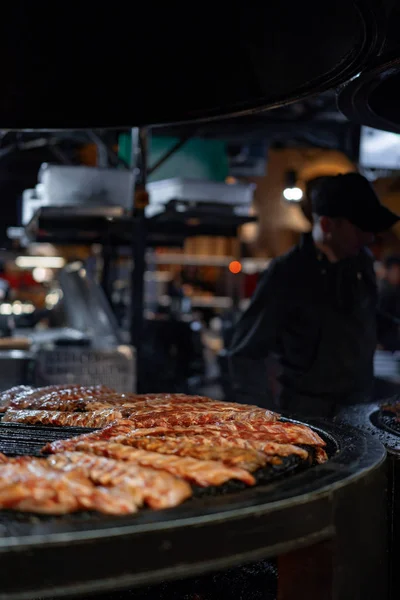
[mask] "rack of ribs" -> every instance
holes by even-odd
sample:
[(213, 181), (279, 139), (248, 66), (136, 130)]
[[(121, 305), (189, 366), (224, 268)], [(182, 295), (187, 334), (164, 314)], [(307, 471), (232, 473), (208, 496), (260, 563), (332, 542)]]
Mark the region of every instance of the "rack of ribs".
[(152, 509), (161, 509), (176, 506), (192, 495), (192, 491), (189, 484), (165, 471), (161, 471), (143, 466), (138, 463), (134, 464), (121, 462), (113, 459), (77, 451), (54, 455), (47, 459), (52, 468), (67, 472), (73, 471), (77, 468), (81, 469), (84, 473), (94, 484), (108, 487), (119, 486), (134, 490)]
[[(237, 467), (228, 467), (221, 462), (210, 460), (199, 460), (194, 458), (166, 455), (133, 448), (121, 444), (109, 442), (98, 442), (92, 443), (78, 442), (71, 454), (75, 452), (93, 454), (114, 459), (118, 461), (127, 461), (131, 464), (149, 467), (155, 470), (162, 470), (203, 487), (220, 485), (232, 479), (236, 479), (242, 481), (248, 485), (253, 485), (255, 481), (254, 477), (245, 470)], [(57, 456), (69, 456), (70, 452), (53, 455)]]
[(141, 504), (140, 498), (134, 490), (121, 486), (112, 488), (96, 487), (84, 473), (79, 468), (66, 472), (61, 472), (51, 467), (49, 460), (26, 457), (22, 457), (14, 459), (7, 459), (3, 458), (0, 463), (0, 508), (47, 514), (63, 514), (80, 510), (94, 510), (111, 514), (127, 514), (135, 512)]

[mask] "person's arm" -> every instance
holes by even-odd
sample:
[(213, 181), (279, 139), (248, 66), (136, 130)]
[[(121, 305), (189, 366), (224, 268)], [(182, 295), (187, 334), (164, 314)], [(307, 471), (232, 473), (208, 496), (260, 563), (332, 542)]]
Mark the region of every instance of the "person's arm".
[(400, 321), (395, 315), (396, 303), (396, 299), (391, 288), (383, 282), (378, 294), (377, 315), (377, 335), (379, 347), (392, 351), (399, 349), (399, 335)]
[(394, 351), (400, 348), (400, 338), (399, 334), (400, 328), (400, 320), (395, 317), (391, 314), (393, 305), (393, 299), (389, 289), (384, 284), (378, 287), (374, 267), (372, 253), (368, 249), (363, 256), (364, 261), (363, 269), (367, 280), (373, 289), (374, 296), (376, 301), (376, 313), (377, 337), (378, 347), (385, 350)]
[(275, 403), (277, 381), (271, 379), (276, 379), (276, 374), (271, 373), (271, 367), (268, 363), (268, 356), (276, 350), (277, 337), (281, 322), (285, 295), (283, 289), (281, 265), (274, 262), (263, 275), (254, 294), (248, 309), (243, 313), (235, 328), (227, 354), (230, 385), (233, 398), (237, 401), (261, 405), (272, 409), (276, 408)]
[(384, 349), (391, 351), (397, 351), (400, 347), (400, 320), (392, 315), (386, 312), (382, 306), (378, 304), (377, 311), (377, 336), (378, 344)]
[(242, 315), (235, 328), (229, 350), (229, 356), (238, 356), (255, 359), (267, 357), (270, 352), (275, 350), (277, 334), (280, 324), (283, 307), (282, 278), (280, 263), (274, 262), (263, 275), (258, 285), (248, 308)]

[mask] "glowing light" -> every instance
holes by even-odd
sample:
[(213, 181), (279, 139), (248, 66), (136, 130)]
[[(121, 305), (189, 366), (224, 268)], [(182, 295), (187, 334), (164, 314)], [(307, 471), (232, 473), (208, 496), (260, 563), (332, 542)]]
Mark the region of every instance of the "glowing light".
[(58, 304), (58, 303), (61, 299), (63, 295), (61, 290), (60, 289), (56, 289), (54, 290), (49, 292), (46, 296), (45, 301), (46, 307), (47, 309), (51, 309)]
[(12, 310), (12, 305), (10, 304), (2, 304), (0, 307), (0, 314), (5, 315), (11, 315), (13, 311)]
[(232, 261), (231, 263), (230, 261), (229, 268), (228, 266), (230, 272), (234, 274), (237, 274), (241, 272), (242, 268), (242, 264), (238, 261)]
[(43, 268), (52, 269), (63, 268), (65, 264), (65, 260), (61, 257), (49, 256), (18, 256), (15, 262), (18, 267), (23, 269), (38, 268)]
[(283, 194), (284, 198), (288, 201), (298, 202), (302, 199), (303, 195), (303, 191), (298, 187), (293, 187), (291, 188), (285, 188), (283, 192)]
[(51, 279), (52, 273), (50, 270), (42, 267), (37, 267), (33, 269), (32, 274), (34, 280), (39, 283), (42, 283)]

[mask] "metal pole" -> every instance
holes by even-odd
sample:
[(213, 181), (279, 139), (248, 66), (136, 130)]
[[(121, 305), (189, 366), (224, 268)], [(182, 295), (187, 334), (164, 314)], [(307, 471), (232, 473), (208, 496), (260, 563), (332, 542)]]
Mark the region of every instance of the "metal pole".
[(102, 247), (102, 260), (103, 264), (101, 280), (101, 285), (108, 301), (109, 301), (111, 307), (112, 305), (112, 297), (111, 274), (111, 269), (112, 259), (113, 255), (112, 248), (108, 240), (106, 240)]
[(146, 229), (145, 208), (148, 202), (148, 196), (146, 190), (147, 160), (147, 130), (143, 128), (133, 128), (131, 136), (131, 168), (133, 172), (133, 203), (132, 252), (131, 305), (130, 336), (132, 345), (136, 348), (137, 374), (137, 389), (139, 393), (144, 391), (142, 377), (142, 353), (144, 310), (144, 275), (146, 266), (145, 262), (146, 240)]

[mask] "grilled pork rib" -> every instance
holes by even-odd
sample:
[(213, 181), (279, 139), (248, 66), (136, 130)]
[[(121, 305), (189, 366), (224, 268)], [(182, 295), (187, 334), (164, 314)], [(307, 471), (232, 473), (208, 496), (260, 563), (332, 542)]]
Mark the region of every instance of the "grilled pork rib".
[[(131, 438), (129, 446), (152, 452), (183, 457), (189, 457), (201, 460), (209, 460), (218, 461), (229, 467), (238, 467), (251, 472), (263, 467), (274, 459), (268, 458), (266, 454), (257, 451), (253, 449), (243, 449), (236, 447), (222, 446), (210, 443), (206, 444), (196, 443), (195, 438), (181, 437), (149, 437)], [(113, 441), (119, 442), (121, 438), (117, 438)], [(273, 464), (279, 464), (278, 458)]]
[[(314, 446), (325, 446), (325, 443), (317, 433), (305, 425), (295, 424), (288, 422), (278, 422), (266, 423), (262, 421), (246, 421), (244, 422), (235, 420), (221, 423), (222, 424), (212, 424), (202, 427), (170, 427), (172, 435), (216, 435), (220, 437), (228, 437), (233, 435), (245, 440), (266, 441), (273, 441), (284, 444), (289, 443)], [(118, 424), (125, 424), (127, 428), (129, 421), (123, 421)]]
[(67, 472), (80, 468), (93, 483), (105, 486), (122, 486), (129, 489), (133, 489), (151, 508), (158, 509), (176, 506), (192, 495), (192, 491), (188, 483), (164, 471), (160, 471), (137, 464), (128, 464), (114, 459), (77, 451), (52, 456), (47, 459), (51, 467)]
[(12, 410), (32, 410), (49, 411), (72, 412), (85, 412), (102, 409), (110, 408), (114, 408), (112, 404), (100, 402), (97, 397), (71, 399), (60, 394), (59, 396), (48, 399), (34, 398), (30, 401), (28, 396), (17, 398), (10, 402), (9, 409)]
[(122, 413), (117, 410), (109, 408), (90, 412), (78, 413), (73, 413), (56, 411), (26, 410), (17, 410), (9, 409), (5, 414), (2, 421), (5, 422), (31, 424), (32, 425), (37, 424), (57, 426), (66, 426), (96, 428), (103, 427), (123, 417)]
[(8, 409), (3, 419), (4, 422), (10, 422), (32, 424), (90, 427), (102, 427), (116, 420), (126, 418), (130, 420), (133, 428), (168, 427), (176, 426), (187, 427), (223, 423), (227, 421), (233, 421), (243, 422), (256, 418), (260, 419), (261, 415), (256, 411), (217, 410), (213, 411), (178, 410), (163, 410), (158, 412), (148, 408), (144, 411), (132, 412), (131, 408), (114, 406), (105, 408), (102, 404), (100, 409), (84, 413), (80, 413), (45, 410), (22, 410)]
[(16, 398), (26, 395), (35, 391), (35, 389), (29, 386), (20, 385), (22, 386), (17, 386), (9, 389), (5, 391), (0, 394), (0, 413), (5, 412), (10, 405), (11, 402)]
[(136, 416), (135, 411), (128, 417), (131, 422), (133, 427), (138, 428), (165, 427), (182, 426), (180, 427), (201, 426), (222, 423), (226, 421), (236, 420), (241, 421), (251, 420), (260, 416), (258, 411), (238, 412), (233, 410), (221, 411), (221, 410), (198, 412), (194, 410), (184, 411), (178, 409), (175, 411), (171, 410), (167, 410), (157, 413), (152, 412), (151, 410), (144, 414)]
[[(279, 422), (259, 425), (258, 430), (254, 430), (251, 423), (245, 424), (234, 422), (222, 423), (217, 426), (210, 425), (202, 427), (175, 427), (171, 426), (150, 428), (134, 428), (131, 420), (124, 420), (109, 426), (100, 431), (82, 435), (78, 439), (90, 442), (111, 440), (130, 445), (130, 440), (147, 436), (185, 437), (190, 439), (192, 443), (231, 446), (254, 449), (270, 455), (287, 456), (294, 454), (306, 459), (308, 454), (304, 448), (300, 448), (295, 444), (304, 444), (312, 446), (322, 447), (325, 443), (318, 435), (306, 426)], [(47, 445), (44, 449), (45, 452), (57, 452), (66, 449), (75, 444), (73, 440), (60, 440)]]
[[(51, 410), (59, 410), (56, 403), (76, 400), (91, 402), (96, 401), (103, 403), (131, 406), (137, 410), (141, 409), (145, 412), (146, 407), (159, 411), (165, 410), (184, 409), (227, 411), (245, 412), (254, 411), (258, 412), (265, 418), (276, 421), (278, 414), (264, 410), (256, 406), (226, 402), (216, 401), (206, 397), (181, 394), (147, 394), (141, 395), (131, 394), (120, 394), (103, 385), (93, 386), (71, 385), (55, 385), (35, 389), (27, 386), (19, 386), (3, 393), (0, 397), (0, 406), (4, 408), (45, 408)], [(53, 401), (56, 407), (50, 406)]]
[(35, 400), (41, 403), (47, 400), (60, 398), (61, 396), (75, 399), (85, 395), (93, 397), (103, 396), (108, 393), (114, 392), (105, 386), (101, 385), (93, 386), (71, 385), (54, 385), (40, 388), (33, 388), (29, 386), (18, 386), (4, 392), (0, 396), (0, 411), (3, 412), (8, 408), (14, 407), (19, 409), (34, 407)]
[(252, 412), (259, 410), (259, 419), (268, 418), (265, 410), (238, 405), (234, 408), (223, 406), (223, 403), (197, 403), (193, 406), (183, 403), (178, 405), (155, 401), (151, 404), (140, 402), (133, 402), (119, 396), (110, 394), (101, 396), (74, 398), (61, 393), (50, 397), (28, 399), (28, 395), (14, 398), (9, 404), (9, 410), (39, 410), (69, 412), (90, 412), (98, 410), (112, 409), (119, 410), (123, 417), (138, 420), (152, 419), (169, 415), (181, 415), (185, 413), (208, 413), (212, 411), (230, 413), (232, 417), (240, 419), (243, 414), (247, 414), (250, 408)]
[(95, 510), (111, 514), (127, 514), (135, 512), (140, 504), (140, 500), (135, 491), (123, 487), (108, 489), (95, 486), (79, 468), (65, 473), (59, 471), (51, 467), (48, 460), (28, 457), (15, 458), (0, 462), (0, 508), (48, 514), (63, 514), (80, 510)]
[[(93, 443), (77, 442), (73, 450), (82, 453), (90, 453), (111, 458), (117, 461), (128, 461), (133, 464), (167, 472), (173, 475), (187, 480), (200, 486), (219, 485), (234, 478), (252, 486), (256, 482), (252, 475), (243, 469), (235, 467), (227, 467), (221, 462), (210, 460), (199, 460), (195, 458), (165, 455), (134, 448), (120, 444), (109, 442), (97, 442)], [(61, 456), (70, 455), (68, 452), (54, 455)]]

